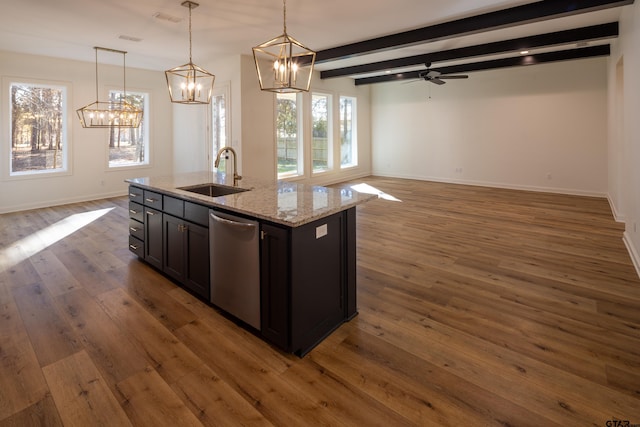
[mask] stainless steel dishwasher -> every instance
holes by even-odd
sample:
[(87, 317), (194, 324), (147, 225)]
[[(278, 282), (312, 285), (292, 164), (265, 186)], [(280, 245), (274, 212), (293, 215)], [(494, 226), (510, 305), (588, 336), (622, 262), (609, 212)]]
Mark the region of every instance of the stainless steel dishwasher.
[(209, 220), (210, 246), (211, 286), (210, 299), (212, 303), (250, 325), (260, 330), (260, 309), (259, 222), (216, 211), (210, 210)]

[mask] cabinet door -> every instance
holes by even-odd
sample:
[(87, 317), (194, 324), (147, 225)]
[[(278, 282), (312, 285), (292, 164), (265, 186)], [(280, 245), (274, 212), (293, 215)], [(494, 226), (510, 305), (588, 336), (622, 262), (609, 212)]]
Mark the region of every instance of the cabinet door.
[(165, 214), (163, 218), (164, 240), (164, 256), (163, 271), (168, 275), (182, 283), (185, 277), (185, 222), (181, 219)]
[(209, 260), (209, 229), (192, 223), (186, 223), (185, 235), (186, 257), (185, 261), (186, 265), (183, 285), (206, 300), (209, 300), (210, 287)]
[(145, 243), (144, 247), (145, 255), (145, 261), (158, 269), (162, 269), (163, 263), (163, 235), (162, 212), (149, 208), (144, 208), (145, 236)]
[(260, 253), (261, 263), (260, 267), (261, 275), (261, 333), (263, 337), (286, 351), (290, 351), (290, 317), (289, 313), (290, 301), (290, 277), (289, 268), (290, 264), (289, 245), (289, 231), (285, 229), (261, 223), (261, 240)]

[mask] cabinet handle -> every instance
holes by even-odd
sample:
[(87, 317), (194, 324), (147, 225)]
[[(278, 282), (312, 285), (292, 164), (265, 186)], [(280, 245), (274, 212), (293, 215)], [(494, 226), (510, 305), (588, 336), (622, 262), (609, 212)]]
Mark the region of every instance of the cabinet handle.
[(157, 201), (157, 199), (151, 198), (147, 198), (144, 200), (150, 203), (153, 203)]
[(139, 249), (138, 248), (138, 246), (131, 244), (129, 245), (130, 249), (135, 250)]
[(140, 196), (138, 195), (140, 194), (130, 193), (129, 192), (129, 196), (133, 198)]
[(131, 209), (128, 211), (132, 214), (136, 214), (139, 213), (135, 210)]
[(155, 215), (155, 212), (149, 211), (146, 212), (146, 214), (151, 216)]
[(134, 227), (130, 227), (130, 231), (135, 232), (139, 231), (138, 230), (138, 229)]
[(188, 226), (182, 225), (184, 224), (180, 224), (178, 225), (178, 229), (180, 232), (184, 232), (188, 230)]
[(266, 232), (262, 230), (260, 232), (260, 236), (261, 240), (264, 240), (267, 235), (267, 232)]

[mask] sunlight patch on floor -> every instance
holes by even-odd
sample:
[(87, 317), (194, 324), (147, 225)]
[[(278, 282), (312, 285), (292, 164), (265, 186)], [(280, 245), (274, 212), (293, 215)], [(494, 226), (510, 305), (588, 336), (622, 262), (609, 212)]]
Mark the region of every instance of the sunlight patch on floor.
[(61, 240), (113, 210), (115, 208), (107, 208), (87, 212), (75, 214), (61, 220), (18, 241), (13, 243), (7, 247), (0, 249), (0, 271), (10, 268)]
[(351, 186), (353, 190), (361, 193), (378, 195), (378, 197), (387, 200), (401, 202), (401, 200), (378, 189), (368, 184), (364, 183), (362, 183)]

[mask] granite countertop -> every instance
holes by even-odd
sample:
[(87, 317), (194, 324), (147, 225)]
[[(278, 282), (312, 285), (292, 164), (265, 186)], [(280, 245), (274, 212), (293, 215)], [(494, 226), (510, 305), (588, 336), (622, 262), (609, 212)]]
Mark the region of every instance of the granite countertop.
[(208, 183), (233, 186), (233, 176), (224, 173), (208, 172), (194, 172), (160, 177), (127, 178), (126, 182), (146, 189), (158, 191), (172, 196), (206, 205), (215, 208), (220, 208), (292, 227), (299, 226), (350, 208), (377, 197), (376, 195), (361, 193), (349, 187), (333, 188), (280, 181), (273, 182), (244, 177), (237, 182), (237, 187), (248, 191), (217, 197), (211, 197), (183, 190), (179, 188)]

